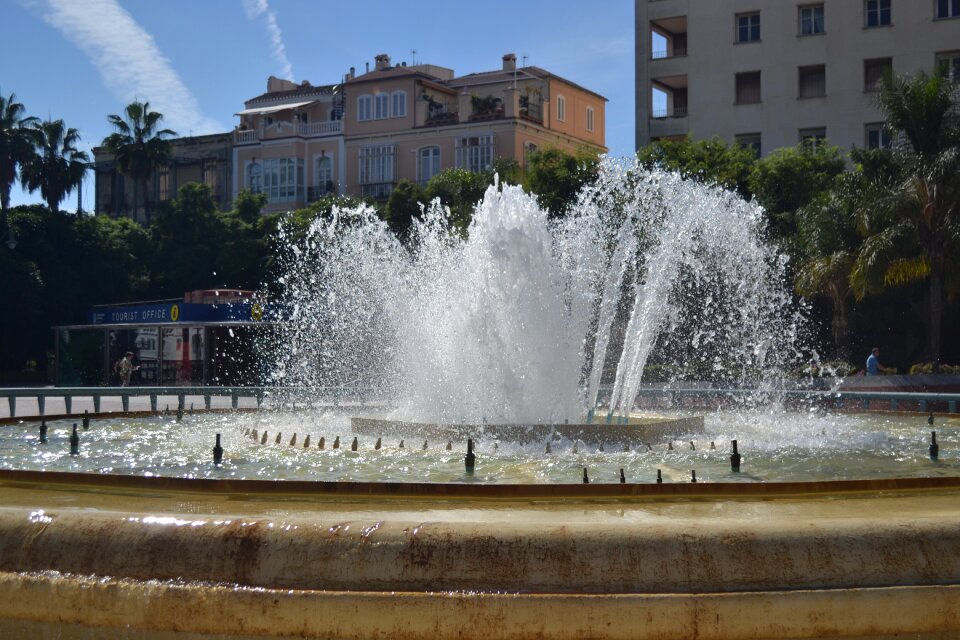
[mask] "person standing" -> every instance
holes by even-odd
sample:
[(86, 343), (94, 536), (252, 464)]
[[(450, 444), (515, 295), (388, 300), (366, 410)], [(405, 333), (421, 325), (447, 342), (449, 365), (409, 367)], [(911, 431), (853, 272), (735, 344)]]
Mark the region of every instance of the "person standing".
[(879, 354), (880, 352), (878, 347), (874, 347), (871, 352), (866, 361), (866, 376), (877, 376), (880, 371), (887, 371), (886, 367), (882, 366), (879, 361)]
[(140, 367), (133, 364), (134, 353), (128, 351), (123, 358), (117, 363), (117, 368), (120, 376), (121, 386), (125, 387), (130, 385), (131, 378), (134, 371), (139, 370)]

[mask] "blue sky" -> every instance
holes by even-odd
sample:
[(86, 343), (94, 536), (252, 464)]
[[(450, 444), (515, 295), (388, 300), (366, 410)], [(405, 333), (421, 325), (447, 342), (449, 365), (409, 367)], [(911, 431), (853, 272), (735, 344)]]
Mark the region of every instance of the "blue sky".
[[(0, 94), (15, 93), (31, 116), (61, 118), (81, 132), (83, 148), (90, 149), (112, 131), (105, 120), (135, 98), (150, 100), (151, 108), (166, 114), (165, 125), (183, 135), (232, 130), (244, 100), (264, 92), (269, 74), (317, 84), (336, 83), (352, 65), (361, 72), (377, 53), (389, 53), (394, 63), (415, 60), (453, 68), (458, 74), (496, 69), (506, 52), (585, 86), (607, 97), (607, 143), (612, 155), (632, 155), (634, 140), (633, 2), (626, 0), (596, 0), (586, 4), (569, 0), (515, 2), (494, 0), (477, 3), (456, 0), (407, 2), (372, 0), (366, 3), (331, 2), (324, 0), (0, 0), (0, 61)], [(40, 201), (39, 192), (28, 195), (15, 186), (12, 195), (13, 205)], [(93, 209), (92, 184), (89, 179), (84, 191), (84, 209)], [(64, 210), (75, 210), (75, 194), (64, 203)]]

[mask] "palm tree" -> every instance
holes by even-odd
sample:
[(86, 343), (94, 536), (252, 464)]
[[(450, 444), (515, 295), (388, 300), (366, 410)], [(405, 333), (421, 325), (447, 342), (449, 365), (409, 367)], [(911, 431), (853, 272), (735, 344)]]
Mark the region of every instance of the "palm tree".
[(0, 222), (0, 234), (7, 228), (7, 211), (9, 207), (11, 188), (17, 177), (17, 168), (28, 161), (33, 152), (29, 127), (38, 120), (34, 117), (25, 117), (25, 106), (17, 101), (14, 93), (5, 99), (0, 95), (0, 208), (2, 215)]
[(922, 280), (927, 280), (927, 355), (934, 364), (939, 362), (941, 345), (941, 319), (945, 288), (960, 287), (960, 283), (945, 278), (956, 278), (960, 265), (960, 131), (956, 87), (941, 73), (928, 74), (922, 71), (912, 76), (886, 76), (882, 83), (879, 104), (888, 126), (900, 140), (893, 151), (898, 167), (886, 179), (874, 185), (872, 201), (864, 210), (862, 228), (868, 232), (851, 274), (851, 282), (858, 298), (882, 288)]
[(103, 144), (114, 156), (119, 170), (129, 176), (134, 182), (134, 217), (136, 216), (138, 187), (142, 187), (144, 212), (147, 226), (151, 221), (147, 184), (156, 167), (169, 161), (171, 153), (171, 143), (164, 138), (177, 135), (174, 131), (167, 129), (157, 129), (163, 117), (162, 113), (150, 111), (149, 102), (134, 101), (124, 109), (125, 118), (115, 114), (108, 116), (109, 122), (118, 130), (103, 140)]
[(59, 206), (69, 192), (80, 185), (90, 164), (89, 156), (75, 147), (81, 138), (76, 128), (66, 128), (63, 119), (54, 121), (34, 122), (31, 128), (32, 139), (35, 150), (33, 157), (21, 167), (21, 184), (31, 192), (39, 189), (43, 198), (52, 212), (59, 213)]

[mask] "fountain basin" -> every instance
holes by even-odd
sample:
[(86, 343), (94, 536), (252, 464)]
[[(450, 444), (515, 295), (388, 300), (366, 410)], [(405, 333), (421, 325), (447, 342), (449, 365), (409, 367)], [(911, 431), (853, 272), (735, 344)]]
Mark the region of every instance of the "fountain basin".
[(960, 479), (945, 477), (824, 483), (585, 485), (506, 485), (336, 483), (212, 480), (2, 471), (0, 483), (0, 632), (21, 629), (18, 624), (95, 626), (121, 637), (131, 629), (247, 637), (548, 638), (589, 637), (721, 638), (886, 637), (905, 632), (947, 638), (960, 627)]

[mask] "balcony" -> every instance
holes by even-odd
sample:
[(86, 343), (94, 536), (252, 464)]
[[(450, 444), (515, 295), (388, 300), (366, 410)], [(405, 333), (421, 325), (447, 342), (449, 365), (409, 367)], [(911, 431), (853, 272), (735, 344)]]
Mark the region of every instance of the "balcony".
[(674, 107), (655, 109), (651, 111), (651, 119), (655, 119), (678, 118), (687, 117), (688, 114), (686, 106), (674, 106)]
[(333, 181), (328, 181), (325, 185), (319, 186), (312, 186), (307, 188), (307, 201), (308, 203), (317, 201), (325, 196), (335, 194), (335, 187)]
[(361, 196), (365, 198), (372, 198), (376, 200), (385, 200), (389, 197), (395, 186), (393, 182), (387, 182), (385, 183), (369, 183), (361, 185)]
[(651, 54), (651, 60), (658, 60), (681, 57), (687, 57), (687, 49), (684, 47), (675, 47), (671, 49), (665, 49), (653, 51)]
[(315, 138), (342, 135), (343, 125), (342, 119), (310, 123), (299, 123), (284, 121), (276, 122), (257, 129), (235, 131), (234, 140), (237, 145), (256, 143), (265, 140), (296, 137), (303, 138)]

